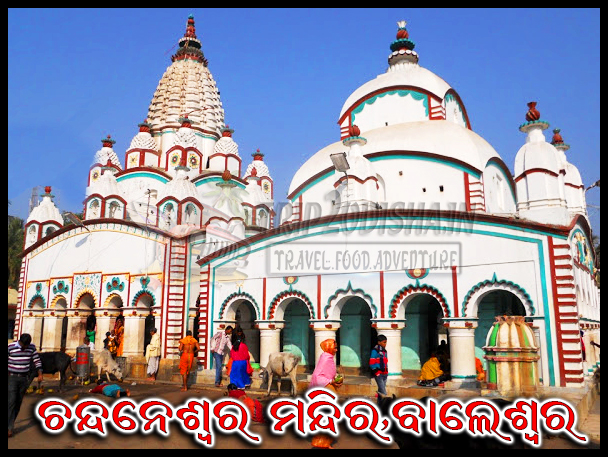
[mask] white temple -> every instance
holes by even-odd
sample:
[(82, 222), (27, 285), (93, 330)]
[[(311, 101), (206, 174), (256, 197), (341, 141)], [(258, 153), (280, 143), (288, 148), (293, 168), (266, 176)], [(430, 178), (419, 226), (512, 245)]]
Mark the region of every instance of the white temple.
[(483, 359), (488, 333), (498, 315), (523, 316), (535, 335), (540, 383), (546, 386), (580, 386), (600, 364), (593, 341), (599, 344), (600, 310), (585, 192), (578, 169), (569, 161), (559, 128), (549, 142), (544, 133), (549, 127), (531, 101), (519, 130), (525, 134), (512, 173), (491, 145), (472, 130), (469, 115), (459, 94), (445, 81), (422, 66), (404, 22), (400, 22), (385, 72), (351, 92), (338, 115), (338, 140), (315, 153), (294, 174), (278, 227), (275, 222), (273, 179), (259, 149), (246, 167), (224, 116), (221, 100), (190, 16), (184, 36), (149, 105), (148, 116), (126, 150), (122, 165), (110, 135), (103, 139), (89, 172), (82, 223), (65, 225), (48, 189), (27, 220), (15, 334), (30, 332), (42, 350), (74, 350), (83, 341), (86, 318), (94, 313), (100, 341), (119, 315), (125, 316), (125, 356), (135, 364), (143, 358), (146, 328), (152, 321), (162, 336), (164, 365), (172, 367), (178, 358), (177, 341), (191, 328), (200, 341), (199, 376), (206, 376), (212, 368), (208, 339), (220, 328), (239, 323), (245, 330), (253, 361), (264, 366), (270, 353), (281, 349), (302, 355), (303, 370), (313, 370), (323, 339), (338, 338), (340, 364), (346, 372), (365, 373), (373, 340), (378, 332), (388, 336), (389, 370), (392, 380), (417, 371), (443, 339), (449, 344), (453, 383), (475, 383), (475, 357)]

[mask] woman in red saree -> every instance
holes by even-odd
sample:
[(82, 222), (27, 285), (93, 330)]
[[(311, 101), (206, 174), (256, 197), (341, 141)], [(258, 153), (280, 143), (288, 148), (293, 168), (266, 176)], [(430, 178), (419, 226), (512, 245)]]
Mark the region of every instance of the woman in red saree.
[(243, 330), (239, 327), (237, 327), (232, 334), (232, 348), (230, 352), (231, 365), (230, 370), (230, 383), (234, 384), (239, 390), (251, 386), (251, 375), (252, 371), (250, 363), (250, 357), (249, 350), (245, 342), (245, 336)]

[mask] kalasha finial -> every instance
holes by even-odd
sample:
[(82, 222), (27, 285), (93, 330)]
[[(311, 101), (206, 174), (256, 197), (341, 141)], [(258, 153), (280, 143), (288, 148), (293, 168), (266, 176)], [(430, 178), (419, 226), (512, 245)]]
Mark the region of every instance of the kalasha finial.
[(187, 24), (186, 31), (184, 35), (186, 37), (192, 38), (196, 38), (195, 23), (194, 18), (192, 14), (190, 14), (188, 18)]
[(196, 36), (195, 25), (193, 15), (189, 15), (185, 32), (183, 37), (179, 41), (179, 50), (171, 57), (172, 61), (184, 60), (188, 59), (200, 62), (207, 66), (208, 62), (201, 50), (202, 46), (200, 40), (198, 40)]
[(409, 33), (406, 28), (406, 21), (402, 20), (397, 22), (398, 28), (396, 40), (391, 43), (390, 48), (392, 52), (388, 59), (391, 66), (403, 61), (414, 63), (418, 62), (419, 58), (418, 54), (414, 51), (415, 43), (409, 39)]
[(51, 193), (52, 187), (50, 186), (45, 186), (45, 194), (50, 195)]
[(553, 135), (551, 143), (555, 148), (564, 152), (570, 149), (570, 146), (567, 144), (565, 144), (563, 138), (560, 133), (560, 129), (554, 129), (553, 131)]
[(151, 125), (152, 124), (148, 123), (148, 119), (145, 119), (143, 122), (138, 124), (139, 130), (141, 132), (147, 132), (149, 133), (151, 129)]
[(537, 102), (529, 102), (527, 105), (529, 109), (527, 112), (525, 117), (528, 122), (538, 121), (540, 118), (540, 113), (536, 108)]
[(182, 127), (190, 128), (192, 125), (192, 121), (188, 118), (188, 114), (185, 114), (185, 115), (179, 118), (178, 120), (181, 124), (181, 128)]
[(105, 147), (112, 148), (116, 141), (111, 138), (111, 135), (107, 135), (107, 137), (101, 140), (102, 142), (103, 147)]
[(222, 174), (222, 179), (226, 182), (230, 181), (232, 179), (232, 175), (230, 171), (227, 169), (226, 168)]
[(223, 137), (232, 137), (232, 135), (234, 131), (233, 129), (230, 129), (229, 125), (226, 125), (225, 128), (221, 129), (222, 138)]
[(258, 160), (263, 161), (264, 154), (260, 152), (260, 149), (258, 148), (255, 153), (252, 154), (254, 160)]
[(409, 34), (407, 30), (406, 29), (406, 21), (402, 20), (397, 22), (399, 28), (397, 34), (397, 39), (407, 39), (409, 38)]
[(360, 130), (358, 126), (353, 124), (354, 125), (349, 126), (349, 136), (352, 137), (356, 137), (360, 136)]
[(554, 134), (552, 138), (552, 143), (553, 145), (558, 144), (563, 144), (563, 138), (560, 133), (560, 129), (554, 129), (553, 132)]

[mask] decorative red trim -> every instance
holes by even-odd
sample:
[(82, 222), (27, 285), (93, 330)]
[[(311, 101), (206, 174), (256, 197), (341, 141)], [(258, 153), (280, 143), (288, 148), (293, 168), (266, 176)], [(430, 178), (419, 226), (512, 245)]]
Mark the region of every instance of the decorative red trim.
[(369, 180), (375, 181), (377, 189), (379, 188), (378, 181), (379, 180), (375, 177), (371, 176), (363, 180), (355, 176), (350, 175), (348, 176), (343, 176), (338, 179), (334, 184), (334, 188), (336, 188), (344, 181), (348, 179), (352, 179), (356, 181), (361, 184), (364, 184)]
[[(423, 93), (434, 98), (434, 99), (440, 103), (442, 102), (442, 98), (439, 96), (430, 92), (427, 90), (420, 87), (407, 85), (396, 85), (378, 89), (362, 97), (354, 102), (344, 113), (339, 119), (337, 123), (338, 125), (342, 125), (347, 116), (351, 119), (348, 125), (352, 125), (352, 118), (351, 113), (355, 107), (379, 94), (396, 90), (414, 90), (417, 92)], [(463, 107), (464, 110), (464, 104)]]
[(549, 170), (544, 169), (540, 168), (534, 168), (525, 171), (515, 178), (515, 182), (519, 181), (528, 175), (535, 173), (540, 173), (549, 175), (553, 177), (558, 177), (558, 174)]
[(555, 298), (553, 301), (554, 313), (556, 321), (555, 325), (556, 331), (557, 346), (560, 374), (560, 386), (565, 387), (566, 384), (564, 366), (565, 368), (564, 361), (563, 347), (564, 341), (562, 340), (565, 333), (560, 327), (559, 306), (558, 302), (557, 285), (555, 267), (555, 263), (556, 257), (554, 251), (553, 237), (547, 237), (548, 241), (549, 260), (552, 267), (551, 270), (551, 276), (552, 292)]
[[(405, 153), (413, 157), (436, 158), (445, 162), (454, 163), (463, 167), (474, 170), (481, 175), (482, 171), (461, 160), (451, 158), (441, 155), (427, 152), (406, 150), (392, 150), (390, 151), (384, 151), (365, 154), (364, 157), (370, 160), (376, 157), (388, 157)], [(327, 167), (326, 169), (322, 170), (300, 184), (294, 191), (289, 194), (287, 198), (291, 200), (297, 194), (310, 183), (321, 177), (334, 169), (333, 167)]]
[(116, 174), (115, 177), (121, 177), (129, 174), (143, 171), (157, 174), (171, 181), (172, 177), (165, 171), (150, 167), (135, 167), (133, 168), (126, 169)]
[(582, 185), (577, 186), (570, 183), (566, 183), (568, 182), (564, 183), (566, 185), (564, 186), (568, 186), (576, 189), (584, 189), (584, 186)]
[[(457, 100), (461, 109), (462, 109), (467, 125), (468, 130), (472, 130), (472, 129), (469, 117), (465, 106), (461, 98), (457, 92), (452, 88), (450, 88), (444, 95), (443, 100), (445, 100), (445, 98), (448, 94), (452, 94)], [(430, 107), (430, 102), (429, 105)]]
[(470, 190), (469, 175), (465, 170), (464, 175), (465, 199), (466, 211), (471, 211), (471, 199)]
[(459, 317), (458, 302), (458, 296), (457, 275), (457, 266), (451, 266), (452, 272), (453, 294), (454, 311), (454, 315), (457, 319)]
[(384, 271), (380, 271), (379, 273), (380, 277), (380, 315), (383, 320), (385, 317), (385, 291), (384, 286), (385, 288), (384, 277)]
[(262, 307), (262, 318), (267, 315), (266, 314), (267, 292), (267, 279), (265, 276), (263, 279), (263, 295), (262, 302), (263, 300)]
[(317, 275), (317, 316), (321, 317), (321, 309), (322, 305), (321, 302), (322, 294), (321, 283), (322, 279), (321, 275)]

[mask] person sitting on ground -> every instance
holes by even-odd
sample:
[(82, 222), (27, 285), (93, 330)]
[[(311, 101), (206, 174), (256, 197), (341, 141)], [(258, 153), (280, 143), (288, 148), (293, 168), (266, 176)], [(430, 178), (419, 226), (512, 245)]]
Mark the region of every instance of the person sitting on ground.
[(485, 381), (485, 373), (482, 361), (477, 357), (475, 358), (476, 368), (476, 373), (477, 377), (476, 379), (481, 382)]
[(440, 362), (437, 356), (436, 352), (432, 352), (430, 359), (422, 366), (418, 382), (418, 386), (433, 387), (437, 386), (452, 378), (442, 370)]
[(267, 422), (264, 416), (264, 408), (261, 402), (248, 396), (244, 389), (239, 389), (236, 385), (231, 383), (227, 387), (228, 391), (226, 395), (229, 397), (234, 398), (244, 403), (250, 412), (251, 418), (254, 422), (263, 423)]
[(90, 393), (99, 393), (112, 398), (130, 397), (131, 395), (130, 390), (122, 387), (117, 384), (109, 383), (102, 380), (98, 378), (97, 383), (98, 385), (94, 388), (89, 390)]

